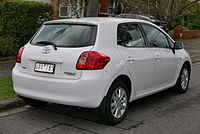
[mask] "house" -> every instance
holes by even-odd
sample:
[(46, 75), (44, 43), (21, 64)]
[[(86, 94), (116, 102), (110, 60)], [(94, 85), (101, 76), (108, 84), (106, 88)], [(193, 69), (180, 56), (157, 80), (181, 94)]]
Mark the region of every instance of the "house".
[(109, 3), (108, 9), (108, 13), (112, 16), (114, 16), (122, 13), (126, 13), (128, 9), (127, 6), (128, 8), (128, 0), (120, 0), (122, 1), (116, 0), (110, 0)]
[[(59, 5), (59, 18), (73, 18), (82, 17), (86, 16), (86, 9), (88, 2), (88, 0), (60, 0)], [(128, 0), (122, 0), (121, 2), (118, 0), (99, 0), (99, 3), (96, 10), (98, 10), (99, 17), (100, 16), (114, 16), (118, 14), (126, 12), (126, 8), (127, 6)]]
[(60, 0), (61, 2), (59, 4), (59, 10), (58, 15), (59, 13), (59, 18), (75, 18), (84, 17), (85, 15), (85, 10), (87, 1), (85, 0)]
[[(70, 18), (85, 17), (86, 15), (86, 11), (87, 5), (89, 0), (30, 0), (33, 1), (38, 1), (52, 4), (53, 11), (53, 15), (52, 15), (54, 19), (61, 18)], [(98, 16), (114, 16), (121, 13), (126, 12), (127, 2), (129, 0), (99, 0), (99, 4), (95, 5), (96, 9), (98, 13)]]

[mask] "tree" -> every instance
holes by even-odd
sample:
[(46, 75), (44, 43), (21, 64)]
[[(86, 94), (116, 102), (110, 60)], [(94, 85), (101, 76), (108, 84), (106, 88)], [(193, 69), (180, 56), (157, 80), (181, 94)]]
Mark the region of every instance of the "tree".
[(170, 8), (169, 15), (167, 19), (168, 22), (171, 23), (177, 19), (179, 17), (183, 15), (184, 15), (184, 13), (191, 9), (191, 7), (198, 3), (200, 0), (192, 0), (194, 1), (188, 0), (172, 0), (171, 6)]
[(179, 17), (183, 15), (186, 12), (193, 6), (199, 2), (200, 0), (129, 0), (128, 3), (128, 4), (130, 8), (132, 13), (141, 14), (146, 14), (151, 15), (155, 17), (160, 20), (166, 21), (171, 24), (174, 21)]
[(52, 19), (54, 20), (59, 18), (58, 13), (59, 9), (59, 5), (57, 4), (59, 4), (59, 0), (52, 0), (51, 5), (52, 3)]
[(86, 16), (89, 17), (97, 17), (99, 12), (99, 0), (88, 0), (87, 5), (86, 12)]

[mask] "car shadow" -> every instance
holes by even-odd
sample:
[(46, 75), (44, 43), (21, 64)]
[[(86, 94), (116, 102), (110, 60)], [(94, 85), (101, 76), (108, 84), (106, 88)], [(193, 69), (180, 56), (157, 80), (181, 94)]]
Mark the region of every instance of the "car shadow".
[[(175, 97), (179, 94), (175, 94), (172, 90), (173, 89), (170, 89), (163, 91), (146, 97), (136, 100), (130, 103), (129, 108), (127, 115), (126, 120), (133, 120), (128, 118), (132, 115), (138, 114), (137, 113), (146, 110), (154, 109), (154, 110), (158, 109), (158, 110), (165, 106), (165, 105), (162, 104), (169, 103), (170, 98), (177, 98)], [(55, 113), (73, 117), (76, 118), (80, 118), (86, 120), (91, 121), (102, 124), (104, 124), (107, 122), (104, 122), (97, 112), (93, 109), (83, 108), (68, 106), (64, 105), (54, 104), (50, 103), (52, 104), (49, 104), (45, 107), (41, 109), (43, 110), (53, 112)], [(135, 121), (140, 121), (136, 119)]]

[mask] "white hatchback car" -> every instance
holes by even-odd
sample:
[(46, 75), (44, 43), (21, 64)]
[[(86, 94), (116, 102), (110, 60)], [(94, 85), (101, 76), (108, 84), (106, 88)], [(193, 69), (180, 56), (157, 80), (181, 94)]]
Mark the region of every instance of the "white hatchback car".
[(43, 106), (48, 102), (74, 106), (100, 109), (108, 123), (113, 124), (121, 122), (127, 113), (129, 102), (154, 93), (173, 87), (176, 92), (181, 93), (186, 93), (189, 83), (192, 65), (190, 56), (184, 49), (182, 43), (176, 42), (167, 34), (157, 26), (149, 22), (133, 19), (107, 18), (83, 18), (81, 19), (68, 19), (51, 21), (45, 22), (35, 35), (25, 46), (20, 49), (16, 59), (16, 64), (12, 73), (14, 88), (15, 92), (29, 104), (36, 107)]

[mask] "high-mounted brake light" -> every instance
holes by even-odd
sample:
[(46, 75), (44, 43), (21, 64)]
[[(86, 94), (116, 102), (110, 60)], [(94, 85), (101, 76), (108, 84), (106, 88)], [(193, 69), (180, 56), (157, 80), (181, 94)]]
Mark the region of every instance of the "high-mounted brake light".
[(76, 69), (83, 70), (96, 70), (103, 69), (107, 64), (110, 60), (110, 58), (109, 57), (94, 51), (86, 51), (88, 52), (83, 52), (80, 56), (78, 60), (76, 65)]
[(18, 52), (17, 56), (16, 57), (16, 61), (17, 63), (21, 63), (21, 58), (24, 48), (25, 47), (21, 47)]

